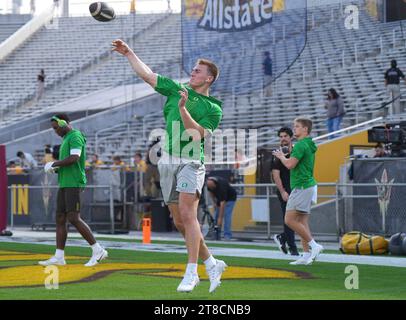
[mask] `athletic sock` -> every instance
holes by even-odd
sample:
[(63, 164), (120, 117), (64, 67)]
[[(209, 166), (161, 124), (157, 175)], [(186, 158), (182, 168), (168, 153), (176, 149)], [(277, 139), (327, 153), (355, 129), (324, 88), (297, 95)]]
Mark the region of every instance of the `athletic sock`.
[(92, 244), (91, 247), (94, 253), (95, 252), (100, 251), (102, 248), (99, 243), (96, 242), (93, 246)]
[(198, 264), (196, 263), (188, 263), (186, 269), (186, 273), (189, 274), (193, 274), (197, 275), (198, 274), (197, 271)]
[(310, 246), (313, 247), (319, 246), (319, 243), (318, 245), (314, 239), (312, 239), (309, 243)]
[(208, 259), (204, 261), (204, 263), (207, 269), (210, 269), (216, 265), (216, 260), (211, 254)]
[(64, 250), (58, 249), (56, 249), (55, 256), (57, 259), (63, 259), (64, 257)]

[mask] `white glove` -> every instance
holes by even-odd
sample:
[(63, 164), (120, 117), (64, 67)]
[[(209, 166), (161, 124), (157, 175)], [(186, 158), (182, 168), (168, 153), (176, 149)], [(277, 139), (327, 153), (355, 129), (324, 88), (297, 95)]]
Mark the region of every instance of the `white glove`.
[(55, 169), (57, 169), (51, 166), (55, 163), (53, 162), (47, 162), (44, 167), (44, 171), (47, 173), (55, 173)]

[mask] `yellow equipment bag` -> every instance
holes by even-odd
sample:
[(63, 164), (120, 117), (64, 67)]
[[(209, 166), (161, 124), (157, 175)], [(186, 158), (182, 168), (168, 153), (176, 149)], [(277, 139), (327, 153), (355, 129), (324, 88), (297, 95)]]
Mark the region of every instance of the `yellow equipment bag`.
[(354, 232), (345, 233), (341, 240), (341, 244), (340, 251), (345, 254), (369, 255), (373, 255), (386, 254), (388, 251), (389, 241), (382, 236), (369, 236), (360, 232), (352, 231)]

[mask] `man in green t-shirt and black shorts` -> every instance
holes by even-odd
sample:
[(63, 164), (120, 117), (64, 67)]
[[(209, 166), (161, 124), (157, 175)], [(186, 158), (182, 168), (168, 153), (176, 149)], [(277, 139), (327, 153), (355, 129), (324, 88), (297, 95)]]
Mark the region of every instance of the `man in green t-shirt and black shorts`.
[(297, 118), (294, 122), (294, 134), (298, 141), (294, 146), (290, 158), (286, 158), (281, 150), (275, 151), (273, 154), (280, 159), (284, 166), (290, 170), (290, 182), (292, 191), (289, 196), (286, 208), (285, 223), (301, 237), (304, 253), (298, 260), (290, 263), (296, 265), (301, 264), (307, 265), (312, 263), (319, 255), (322, 252), (323, 248), (320, 244), (316, 243), (311, 234), (308, 222), (311, 208), (311, 204), (317, 202), (317, 183), (313, 176), (315, 160), (315, 155), (317, 147), (309, 135), (312, 129), (312, 120), (305, 118)]
[(199, 59), (192, 71), (190, 81), (186, 84), (182, 84), (166, 77), (156, 74), (138, 58), (123, 40), (117, 40), (112, 43), (113, 49), (127, 58), (136, 74), (159, 93), (167, 97), (163, 112), (166, 123), (166, 134), (162, 157), (159, 161), (158, 166), (163, 197), (170, 210), (177, 228), (184, 235), (188, 253), (188, 262), (183, 280), (177, 288), (178, 292), (191, 292), (199, 282), (197, 270), (197, 261), (199, 257), (204, 261), (210, 282), (209, 292), (213, 292), (220, 284), (221, 276), (226, 267), (225, 262), (214, 258), (209, 252), (200, 229), (200, 225), (197, 219), (197, 209), (205, 178), (204, 155), (204, 137), (210, 134), (217, 128), (222, 117), (221, 101), (209, 96), (209, 88), (217, 78), (219, 73), (217, 66), (209, 60)]
[(45, 261), (40, 261), (39, 264), (44, 266), (53, 265), (65, 265), (64, 250), (67, 238), (67, 222), (69, 221), (78, 231), (89, 244), (92, 249), (92, 257), (85, 266), (90, 267), (95, 265), (108, 256), (107, 251), (97, 243), (89, 227), (80, 217), (80, 213), (81, 195), (86, 185), (85, 165), (86, 155), (86, 137), (78, 130), (73, 129), (69, 123), (69, 117), (65, 114), (57, 114), (51, 118), (51, 124), (56, 134), (63, 138), (59, 153), (59, 161), (51, 162), (46, 163), (44, 169), (46, 173), (58, 172), (58, 180), (59, 188), (57, 196), (56, 223), (56, 240), (57, 248), (54, 256)]

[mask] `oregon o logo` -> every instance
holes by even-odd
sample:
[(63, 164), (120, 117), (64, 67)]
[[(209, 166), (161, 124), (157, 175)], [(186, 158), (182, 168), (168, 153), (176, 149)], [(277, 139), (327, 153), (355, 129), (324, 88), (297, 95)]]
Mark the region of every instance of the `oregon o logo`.
[[(87, 258), (79, 256), (69, 256), (67, 260), (75, 260), (75, 263), (64, 265), (66, 266), (58, 266), (58, 275), (59, 285), (64, 284), (95, 281), (116, 272), (130, 270), (129, 275), (135, 275), (177, 278), (182, 279), (184, 272), (184, 265), (173, 263), (104, 263), (92, 268), (83, 267), (83, 261), (78, 263), (78, 260), (86, 260)], [(25, 265), (0, 268), (0, 288), (11, 288), (43, 286), (45, 277), (44, 271), (44, 267), (37, 265)], [(279, 269), (233, 266), (229, 266), (224, 274), (222, 279), (227, 280), (279, 279), (286, 279), (293, 280), (313, 278), (311, 274), (303, 272)], [(33, 260), (37, 261), (47, 257), (49, 255), (20, 252), (4, 251), (0, 251), (0, 261), (26, 261)], [(198, 272), (202, 280), (208, 280), (204, 265), (199, 265)]]

